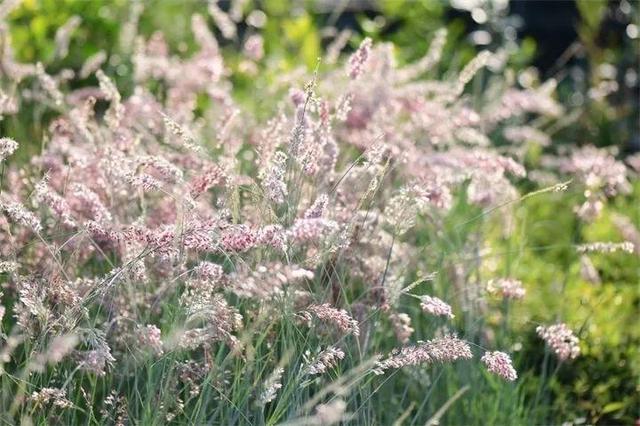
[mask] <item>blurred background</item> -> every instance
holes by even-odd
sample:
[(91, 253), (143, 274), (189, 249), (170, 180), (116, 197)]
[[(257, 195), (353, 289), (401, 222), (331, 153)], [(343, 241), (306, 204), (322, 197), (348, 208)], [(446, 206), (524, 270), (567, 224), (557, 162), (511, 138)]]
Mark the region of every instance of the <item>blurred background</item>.
[[(347, 50), (355, 48), (363, 37), (368, 36), (377, 41), (391, 41), (396, 45), (398, 62), (408, 62), (424, 55), (436, 28), (446, 27), (450, 34), (443, 63), (453, 68), (465, 63), (480, 49), (506, 49), (509, 53), (509, 66), (517, 70), (530, 70), (523, 78), (543, 80), (554, 77), (559, 83), (559, 94), (564, 104), (574, 108), (574, 115), (566, 119), (584, 123), (556, 136), (556, 141), (567, 139), (604, 146), (616, 145), (623, 154), (640, 151), (639, 86), (640, 28), (638, 24), (638, 2), (631, 0), (529, 0), (319, 0), (315, 1), (277, 0), (237, 0), (217, 2), (221, 10), (242, 18), (237, 21), (237, 33), (224, 35), (217, 28), (217, 34), (229, 57), (240, 52), (248, 35), (258, 32), (263, 36), (268, 70), (290, 69), (303, 63), (311, 68), (338, 33), (349, 34)], [(125, 0), (25, 0), (10, 14), (11, 33), (17, 58), (26, 62), (41, 61), (49, 65), (50, 73), (65, 68), (79, 68), (87, 57), (103, 51), (110, 57), (108, 65), (121, 80), (126, 80), (130, 67), (119, 54), (132, 48), (122, 43), (120, 26), (138, 20), (141, 34), (148, 36), (161, 29), (173, 49), (187, 51), (194, 47), (189, 42), (192, 13), (206, 9), (206, 0), (151, 0), (140, 2)], [(55, 32), (73, 16), (81, 16), (82, 23), (72, 32), (67, 56), (57, 61)], [(255, 83), (252, 77), (242, 81), (242, 73), (233, 72), (240, 78), (235, 82), (237, 90)], [(603, 101), (601, 94), (603, 90), (613, 92)], [(610, 90), (614, 83), (617, 90)]]
[[(272, 86), (282, 72), (302, 67), (308, 73), (322, 57), (321, 67), (331, 61), (326, 50), (337, 40), (344, 40), (346, 51), (354, 50), (365, 36), (394, 43), (397, 62), (408, 63), (424, 55), (437, 29), (447, 27), (449, 35), (438, 74), (458, 70), (482, 49), (507, 52), (508, 67), (519, 85), (529, 87), (551, 78), (558, 82), (557, 94), (567, 113), (551, 129), (554, 145), (559, 152), (563, 146), (590, 144), (609, 148), (620, 160), (640, 151), (640, 45), (639, 2), (628, 0), (545, 1), (471, 0), (378, 0), (319, 0), (315, 1), (239, 0), (213, 3), (236, 23), (235, 31), (226, 31), (224, 26), (211, 25), (225, 53), (226, 64), (230, 69), (236, 98), (260, 114), (260, 104), (270, 99), (255, 98)], [(601, 282), (596, 286), (582, 279), (575, 253), (568, 248), (524, 255), (518, 260), (530, 283), (554, 282), (559, 274), (568, 289), (560, 301), (554, 289), (532, 292), (525, 307), (534, 317), (561, 309), (567, 322), (584, 325), (581, 333), (588, 336), (582, 356), (570, 367), (562, 370), (551, 386), (553, 411), (572, 424), (595, 422), (606, 424), (633, 424), (639, 416), (640, 328), (638, 324), (640, 299), (638, 255), (621, 256), (618, 260), (596, 256), (594, 260)], [(152, 0), (141, 2), (118, 0), (22, 0), (7, 16), (13, 51), (19, 61), (45, 63), (49, 74), (58, 74), (67, 69), (78, 71), (92, 54), (105, 56), (104, 70), (115, 78), (124, 96), (133, 89), (131, 54), (133, 43), (126, 36), (127, 26), (138, 26), (140, 33), (148, 38), (156, 31), (162, 31), (172, 50), (188, 54), (195, 45), (190, 29), (192, 13), (205, 13), (210, 4), (204, 1)], [(558, 206), (569, 201), (532, 200), (527, 206), (528, 221), (545, 225), (533, 229), (529, 244), (544, 247), (566, 241), (569, 248), (579, 231), (583, 240), (607, 240), (616, 231), (615, 219), (618, 212), (630, 217), (638, 229), (640, 189), (636, 181), (632, 195), (616, 199), (598, 222), (582, 229), (571, 214), (558, 215)], [(34, 106), (0, 121), (0, 132), (39, 149), (49, 113)], [(265, 59), (248, 66), (241, 53), (249, 36), (260, 33), (264, 40)], [(522, 350), (522, 359), (540, 359), (540, 346), (532, 332)], [(72, 88), (97, 85), (94, 75), (89, 75), (68, 81)], [(68, 52), (59, 52), (59, 37), (69, 37)], [(10, 0), (0, 4), (0, 18), (8, 12)]]

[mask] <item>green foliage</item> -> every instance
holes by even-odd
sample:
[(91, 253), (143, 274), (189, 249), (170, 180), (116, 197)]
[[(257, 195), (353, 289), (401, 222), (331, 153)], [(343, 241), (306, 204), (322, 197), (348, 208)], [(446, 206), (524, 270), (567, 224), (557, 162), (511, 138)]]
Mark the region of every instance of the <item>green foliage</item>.
[[(636, 183), (633, 192), (627, 196), (617, 198), (593, 224), (583, 224), (576, 219), (571, 206), (575, 205), (566, 194), (535, 197), (526, 201), (516, 215), (516, 230), (506, 238), (497, 232), (494, 238), (497, 250), (506, 253), (498, 268), (506, 268), (528, 285), (528, 293), (523, 305), (514, 312), (514, 328), (524, 334), (531, 324), (518, 322), (518, 318), (526, 312), (539, 323), (561, 320), (579, 326), (582, 345), (582, 356), (570, 364), (560, 366), (556, 377), (551, 380), (549, 389), (554, 395), (549, 401), (555, 414), (565, 419), (579, 419), (586, 416), (590, 421), (611, 424), (632, 422), (637, 414), (635, 410), (640, 402), (632, 377), (640, 376), (640, 329), (630, 325), (637, 322), (638, 308), (640, 304), (640, 263), (636, 253), (596, 253), (588, 255), (599, 274), (602, 283), (587, 282), (580, 272), (580, 256), (575, 249), (576, 244), (599, 241), (624, 240), (610, 219), (615, 213), (627, 215), (636, 226), (640, 223), (640, 207), (637, 202), (640, 192), (640, 185)], [(522, 344), (527, 352), (536, 346), (524, 340)]]
[(87, 57), (101, 50), (113, 52), (114, 47), (118, 45), (120, 21), (124, 16), (118, 16), (116, 12), (124, 10), (126, 2), (122, 0), (108, 1), (56, 0), (26, 0), (10, 14), (11, 24), (11, 34), (18, 61), (33, 62), (39, 61), (49, 64), (55, 61), (55, 34), (58, 28), (64, 24), (73, 16), (81, 16), (82, 24), (72, 35), (71, 40), (70, 53), (63, 63), (58, 65), (74, 68), (79, 68)]

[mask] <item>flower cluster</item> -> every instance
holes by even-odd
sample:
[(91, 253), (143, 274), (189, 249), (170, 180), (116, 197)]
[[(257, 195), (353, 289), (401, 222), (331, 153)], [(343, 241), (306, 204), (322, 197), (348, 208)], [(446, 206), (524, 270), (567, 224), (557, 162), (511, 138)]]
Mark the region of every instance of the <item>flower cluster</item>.
[(568, 328), (566, 324), (562, 323), (549, 326), (538, 326), (536, 329), (537, 334), (542, 338), (560, 360), (562, 361), (575, 359), (580, 354), (579, 339), (573, 334), (572, 330)]
[(34, 391), (31, 395), (29, 399), (37, 406), (43, 406), (49, 404), (51, 404), (56, 407), (64, 409), (73, 407), (73, 404), (67, 399), (66, 395), (66, 391), (64, 389), (50, 388), (44, 388), (39, 391)]
[(562, 161), (561, 167), (563, 171), (573, 174), (585, 187), (583, 204), (576, 208), (576, 212), (581, 219), (590, 221), (599, 216), (604, 206), (603, 200), (607, 197), (611, 197), (619, 193), (628, 193), (630, 189), (626, 166), (604, 150), (590, 146), (586, 146), (575, 151), (570, 158)]
[(438, 338), (413, 346), (408, 346), (395, 350), (385, 359), (378, 362), (374, 370), (375, 374), (382, 374), (388, 369), (414, 365), (451, 362), (461, 359), (471, 359), (472, 355), (470, 347), (465, 341), (461, 340), (454, 336), (451, 335)]
[(629, 253), (633, 253), (634, 249), (634, 243), (627, 241), (619, 243), (611, 242), (596, 242), (579, 245), (576, 249), (580, 253), (598, 252), (605, 253), (613, 253), (619, 251), (621, 251)]
[(154, 325), (147, 325), (141, 328), (138, 332), (139, 336), (139, 343), (141, 347), (149, 350), (158, 355), (163, 355), (163, 344), (161, 338), (161, 332), (159, 328)]
[(283, 387), (281, 381), (284, 370), (282, 367), (277, 367), (271, 374), (264, 383), (263, 387), (258, 400), (261, 405), (267, 404), (275, 399), (278, 391)]
[(360, 332), (358, 322), (349, 315), (347, 311), (337, 309), (328, 304), (324, 304), (320, 305), (310, 305), (303, 314), (309, 321), (314, 316), (321, 321), (335, 326), (335, 328), (344, 333), (352, 333), (357, 336)]
[[(438, 31), (427, 54), (415, 63), (399, 67), (391, 45), (365, 39), (344, 65), (318, 74), (306, 84), (296, 72), (282, 75), (272, 90), (283, 99), (261, 116), (234, 100), (230, 70), (205, 17), (195, 14), (191, 20), (195, 46), (189, 54), (173, 55), (162, 33), (131, 39), (132, 89), (120, 93), (115, 82), (100, 66), (114, 62), (103, 51), (86, 61), (79, 73), (89, 86), (68, 90), (64, 74), (49, 75), (45, 65), (18, 64), (8, 53), (1, 58), (2, 69), (34, 83), (34, 96), (59, 111), (48, 127), (43, 149), (22, 170), (8, 161), (19, 146), (12, 138), (0, 138), (0, 160), (6, 169), (0, 201), (0, 273), (7, 275), (3, 290), (13, 301), (0, 306), (9, 342), (35, 347), (45, 341), (49, 356), (43, 351), (28, 364), (33, 371), (57, 368), (103, 377), (141, 359), (157, 359), (173, 375), (166, 385), (178, 396), (161, 410), (172, 420), (214, 381), (220, 394), (233, 387), (226, 367), (251, 364), (247, 371), (259, 371), (251, 397), (258, 408), (278, 399), (291, 370), (311, 382), (323, 382), (326, 371), (373, 355), (372, 342), (395, 334), (401, 346), (377, 362), (372, 371), (379, 375), (390, 369), (472, 359), (471, 343), (448, 333), (424, 342), (413, 340), (412, 314), (418, 308), (404, 305), (402, 295), (418, 297), (423, 312), (447, 318), (451, 328), (458, 326), (450, 304), (436, 297), (409, 294), (422, 280), (406, 285), (413, 273), (433, 269), (423, 252), (435, 250), (415, 231), (433, 227), (434, 239), (449, 231), (449, 215), (458, 202), (489, 212), (521, 198), (516, 183), (529, 177), (518, 154), (525, 142), (548, 146), (549, 136), (527, 123), (530, 116), (558, 117), (562, 109), (553, 96), (554, 81), (528, 88), (506, 86), (476, 109), (466, 87), (484, 66), (503, 72), (501, 55), (483, 51), (447, 81), (427, 77), (441, 57), (447, 31)], [(584, 148), (561, 162), (561, 169), (576, 176), (585, 185), (587, 202), (580, 215), (599, 211), (604, 198), (627, 190), (626, 167), (605, 152)], [(472, 272), (441, 254), (451, 274), (441, 281), (453, 289), (434, 293), (452, 295), (451, 305), (461, 307), (459, 316), (485, 315), (481, 285), (470, 285)], [(564, 324), (538, 328), (538, 333), (562, 361), (579, 355), (578, 340)], [(227, 13), (210, 1), (207, 12), (226, 41), (238, 40), (241, 11)], [(244, 37), (240, 68), (254, 73), (264, 57), (264, 43), (259, 33)], [(489, 371), (511, 382), (518, 376), (507, 353), (488, 351), (480, 360)], [(522, 299), (526, 292), (520, 280), (506, 278), (489, 281), (488, 291), (509, 299)], [(343, 401), (317, 406), (312, 422), (326, 424), (342, 420), (345, 410)], [(30, 397), (34, 404), (69, 408), (64, 390), (45, 388)], [(286, 354), (278, 340), (290, 327), (293, 335), (309, 335), (298, 354)], [(633, 250), (630, 243), (596, 243), (578, 247), (579, 252)], [(103, 404), (124, 419), (128, 410), (115, 392)], [(58, 33), (58, 54), (65, 54), (75, 20)], [(18, 108), (0, 91), (0, 116)], [(496, 133), (514, 143), (506, 150), (492, 144)], [(638, 237), (628, 222), (618, 221), (630, 239)], [(290, 356), (298, 362), (297, 371), (280, 361)], [(217, 362), (224, 357), (236, 358), (239, 362)], [(155, 356), (139, 357), (142, 351)]]
[(487, 352), (482, 356), (481, 360), (485, 365), (488, 371), (499, 376), (508, 381), (513, 381), (517, 379), (517, 372), (513, 367), (511, 359), (509, 355), (503, 352), (497, 351), (492, 352)]
[(526, 289), (523, 287), (522, 282), (516, 279), (508, 278), (502, 278), (504, 279), (490, 280), (487, 284), (487, 291), (491, 294), (498, 294), (502, 297), (506, 299), (522, 299), (526, 294)]
[(332, 347), (328, 347), (317, 355), (314, 359), (310, 361), (308, 365), (304, 370), (306, 375), (319, 375), (324, 374), (327, 370), (336, 366), (338, 362), (344, 358), (345, 354), (340, 348)]
[(455, 317), (453, 315), (451, 306), (446, 303), (440, 299), (436, 297), (428, 296), (422, 296), (420, 305), (423, 311), (436, 316), (443, 316), (447, 317), (451, 319)]
[(18, 148), (18, 144), (14, 139), (3, 137), (5, 138), (0, 138), (0, 161), (4, 161), (8, 157), (12, 155)]

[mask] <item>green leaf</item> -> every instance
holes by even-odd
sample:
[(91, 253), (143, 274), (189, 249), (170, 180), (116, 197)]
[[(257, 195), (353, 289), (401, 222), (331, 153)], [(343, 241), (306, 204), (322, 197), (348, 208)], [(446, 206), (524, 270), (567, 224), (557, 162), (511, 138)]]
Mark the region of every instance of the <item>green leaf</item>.
[(582, 18), (588, 27), (593, 31), (598, 29), (606, 11), (607, 5), (606, 0), (578, 0), (576, 2), (578, 10)]
[(617, 411), (624, 408), (627, 405), (623, 402), (613, 402), (605, 405), (602, 411), (602, 414), (604, 414), (612, 412)]

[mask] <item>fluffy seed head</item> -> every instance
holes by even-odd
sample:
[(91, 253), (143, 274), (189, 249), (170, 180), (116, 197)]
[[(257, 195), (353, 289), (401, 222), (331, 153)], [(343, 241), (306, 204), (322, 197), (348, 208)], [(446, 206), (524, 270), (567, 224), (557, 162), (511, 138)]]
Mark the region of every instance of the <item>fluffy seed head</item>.
[(508, 278), (502, 278), (504, 279), (490, 280), (487, 285), (487, 291), (491, 294), (497, 294), (506, 299), (522, 299), (526, 294), (526, 289), (523, 287), (522, 282), (516, 279)]
[(422, 296), (420, 305), (423, 311), (435, 316), (444, 316), (452, 319), (456, 316), (452, 312), (451, 306), (440, 299), (436, 297), (428, 296)]
[(508, 381), (513, 381), (517, 379), (517, 373), (512, 364), (512, 361), (508, 354), (498, 351), (487, 352), (482, 356), (481, 360), (485, 365), (488, 371), (499, 376)]
[(4, 160), (15, 152), (19, 146), (17, 142), (10, 138), (4, 137), (0, 139), (0, 161), (4, 161)]
[(579, 340), (568, 327), (565, 323), (561, 323), (549, 326), (538, 326), (536, 329), (537, 334), (541, 337), (561, 361), (576, 359), (580, 353)]

